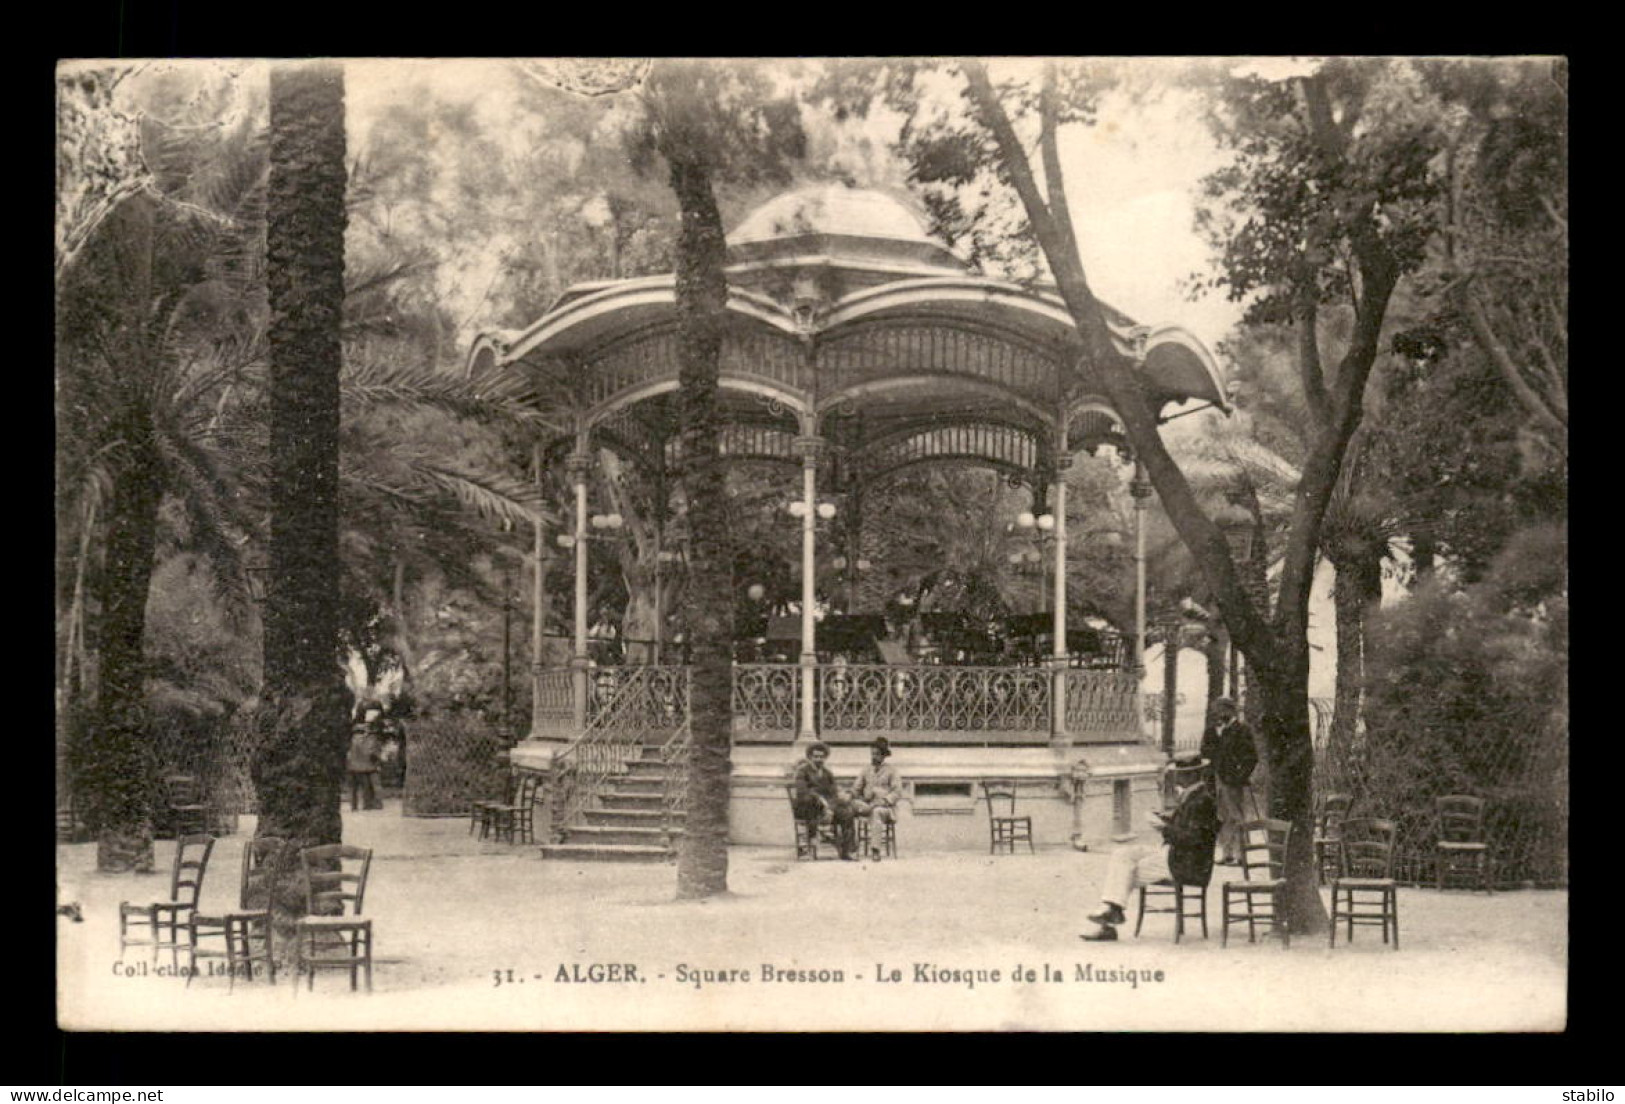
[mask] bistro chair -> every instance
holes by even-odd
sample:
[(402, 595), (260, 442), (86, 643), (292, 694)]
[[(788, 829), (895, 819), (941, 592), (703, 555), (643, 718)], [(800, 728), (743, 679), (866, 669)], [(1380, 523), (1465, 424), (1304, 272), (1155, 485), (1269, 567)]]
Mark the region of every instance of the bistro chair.
[[(1200, 920), (1203, 939), (1208, 938), (1208, 928), (1206, 903), (1208, 883), (1197, 885), (1178, 882), (1171, 878), (1140, 886), (1139, 900), (1134, 934), (1138, 938), (1146, 914), (1166, 913), (1174, 916), (1175, 929), (1174, 942), (1178, 943), (1184, 934), (1186, 920)], [(1149, 904), (1153, 900), (1160, 902), (1155, 906)]]
[(1479, 888), (1491, 893), (1489, 878), (1489, 849), (1484, 837), (1485, 801), (1479, 797), (1467, 795), (1447, 795), (1436, 798), (1438, 833), (1436, 848), (1436, 889), (1443, 890), (1447, 876), (1465, 867), (1476, 873)]
[(1352, 801), (1351, 795), (1343, 793), (1327, 794), (1317, 821), (1313, 839), (1317, 884), (1323, 885), (1343, 873), (1341, 835), (1342, 826), (1347, 817)]
[(1242, 881), (1225, 881), (1222, 886), (1222, 921), (1221, 946), (1227, 946), (1228, 930), (1232, 924), (1246, 922), (1250, 942), (1255, 942), (1257, 925), (1264, 924), (1280, 933), (1284, 949), (1290, 947), (1290, 937), (1285, 910), (1286, 883), (1284, 869), (1291, 828), (1290, 822), (1277, 819), (1261, 819), (1240, 826)]
[[(870, 850), (870, 820), (868, 816), (856, 816), (855, 821), (855, 833), (857, 850), (860, 857), (868, 857)], [(895, 806), (893, 810), (894, 819), (884, 822), (883, 837), (879, 846), (886, 858), (897, 859)]]
[(1392, 877), (1396, 827), (1392, 819), (1360, 818), (1347, 820), (1344, 825), (1343, 845), (1346, 872), (1332, 881), (1332, 903), (1328, 946), (1334, 948), (1339, 920), (1346, 924), (1346, 941), (1352, 942), (1355, 925), (1376, 925), (1381, 927), (1383, 942), (1388, 944), (1391, 930), (1393, 949), (1399, 950), (1399, 925), (1396, 884)]
[[(839, 852), (833, 821), (828, 815), (823, 815), (816, 821), (803, 820), (795, 815), (795, 785), (786, 785), (785, 789), (789, 803), (794, 827), (797, 860), (818, 861), (818, 845), (822, 843)], [(866, 832), (866, 819), (863, 826)]]
[(486, 815), (486, 810), (493, 807), (512, 804), (515, 798), (515, 789), (519, 775), (519, 771), (510, 771), (503, 776), (500, 792), (496, 796), (473, 800), (470, 804), (469, 834), (473, 835), (477, 828), (484, 839), (489, 829), (489, 821)]
[[(286, 844), (281, 838), (260, 837), (245, 840), (242, 855), (237, 909), (209, 914), (194, 912), (190, 921), (189, 954), (193, 969), (186, 978), (190, 986), (198, 958), (223, 958), (226, 962), (229, 993), (233, 988), (238, 973), (252, 981), (255, 962), (262, 963), (270, 982), (275, 985), (276, 967), (273, 951), (271, 901), (273, 886), (269, 883), (271, 864)], [(250, 904), (253, 896), (263, 896), (264, 906), (257, 908)], [(220, 949), (205, 945), (205, 940), (222, 939)]]
[[(215, 839), (207, 835), (186, 835), (177, 839), (168, 900), (144, 904), (121, 902), (119, 908), (120, 957), (128, 946), (152, 946), (155, 963), (161, 950), (171, 949), (172, 965), (178, 966), (178, 953), (182, 945), (182, 932), (189, 933), (190, 918), (195, 910)], [(145, 937), (132, 937), (131, 928), (146, 928)]]
[(484, 806), (481, 838), (493, 837), (499, 841), (533, 843), (534, 810), (542, 776), (534, 771), (516, 772), (512, 800), (506, 803), (494, 803)]
[(197, 776), (185, 774), (173, 774), (163, 778), (164, 808), (165, 820), (177, 839), (184, 835), (208, 834), (210, 827), (209, 807), (204, 799), (202, 786)]
[(990, 854), (997, 854), (1001, 848), (1014, 855), (1016, 842), (1028, 842), (1030, 853), (1035, 853), (1031, 816), (1016, 816), (1016, 783), (1012, 780), (986, 780), (981, 783), (989, 815), (990, 841)]
[(296, 995), (298, 971), (308, 971), (307, 988), (312, 988), (317, 969), (348, 969), (352, 992), (357, 988), (357, 971), (364, 971), (368, 993), (372, 991), (372, 921), (361, 917), (372, 855), (372, 849), (335, 843), (302, 849), (300, 859), (306, 892), (306, 914), (295, 923), (295, 990)]

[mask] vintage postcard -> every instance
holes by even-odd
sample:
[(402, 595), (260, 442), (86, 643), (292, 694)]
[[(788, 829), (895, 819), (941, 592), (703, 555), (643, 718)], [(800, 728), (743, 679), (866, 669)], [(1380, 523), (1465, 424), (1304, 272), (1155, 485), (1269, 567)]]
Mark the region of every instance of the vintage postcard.
[(1560, 1032), (1567, 1026), (1567, 63), (1552, 58), (71, 60), (57, 69), (57, 1018), (65, 1030)]

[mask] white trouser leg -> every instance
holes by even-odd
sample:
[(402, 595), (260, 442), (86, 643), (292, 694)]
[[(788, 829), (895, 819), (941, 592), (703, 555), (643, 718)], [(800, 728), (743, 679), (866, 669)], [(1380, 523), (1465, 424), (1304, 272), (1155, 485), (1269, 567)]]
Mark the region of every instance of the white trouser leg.
[(1126, 907), (1130, 895), (1136, 887), (1170, 877), (1168, 865), (1168, 849), (1165, 845), (1139, 844), (1120, 847), (1111, 854), (1102, 889), (1101, 902)]

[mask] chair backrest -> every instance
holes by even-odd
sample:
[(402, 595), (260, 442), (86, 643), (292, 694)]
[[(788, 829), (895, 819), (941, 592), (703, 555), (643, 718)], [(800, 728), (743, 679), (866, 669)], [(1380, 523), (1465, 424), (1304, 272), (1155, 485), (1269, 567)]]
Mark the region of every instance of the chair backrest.
[(1397, 828), (1394, 821), (1380, 818), (1355, 818), (1344, 821), (1342, 842), (1345, 869), (1349, 877), (1386, 879), (1391, 877)]
[(1339, 835), (1342, 824), (1346, 821), (1352, 802), (1352, 795), (1345, 793), (1333, 793), (1325, 796), (1318, 822), (1318, 833), (1324, 837), (1335, 838)]
[(172, 901), (196, 907), (215, 839), (208, 835), (188, 835), (178, 838), (172, 870), (170, 897)]
[(521, 771), (516, 782), (513, 804), (518, 807), (523, 807), (537, 802), (541, 794), (541, 784), (543, 776), (535, 771)]
[(990, 818), (1014, 817), (1016, 809), (1016, 783), (1012, 780), (986, 780), (981, 783)]
[(277, 837), (257, 837), (245, 842), (242, 854), (238, 908), (246, 910), (256, 906), (250, 904), (251, 891), (255, 888), (255, 883), (268, 875), (267, 867), (285, 845), (285, 841)]
[(361, 915), (372, 854), (371, 849), (346, 844), (334, 844), (305, 848), (300, 855), (306, 890), (306, 912), (312, 916)]
[(163, 781), (166, 804), (170, 807), (178, 807), (202, 804), (202, 787), (198, 778), (192, 775), (176, 774), (166, 776)]
[(1481, 798), (1469, 795), (1447, 795), (1436, 798), (1436, 805), (1440, 840), (1450, 842), (1482, 842), (1485, 801)]
[(1277, 880), (1283, 877), (1287, 850), (1292, 828), (1290, 821), (1275, 819), (1262, 819), (1244, 823), (1240, 828), (1241, 840), (1241, 863), (1245, 880)]

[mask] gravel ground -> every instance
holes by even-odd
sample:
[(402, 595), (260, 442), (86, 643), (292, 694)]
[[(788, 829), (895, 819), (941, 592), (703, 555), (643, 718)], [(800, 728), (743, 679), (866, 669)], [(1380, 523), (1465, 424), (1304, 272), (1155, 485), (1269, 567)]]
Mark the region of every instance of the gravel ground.
[[(351, 994), (345, 974), (324, 972), (311, 992), (288, 985), (238, 984), (230, 995), (223, 977), (119, 976), (117, 904), (164, 897), (173, 843), (159, 842), (159, 875), (96, 875), (93, 844), (58, 846), (58, 901), (81, 903), (84, 921), (58, 920), (59, 1019), (64, 1028), (127, 1030), (682, 1030), (990, 1030), (1555, 1031), (1565, 1024), (1568, 902), (1565, 892), (1476, 893), (1400, 888), (1403, 950), (1384, 947), (1375, 928), (1358, 929), (1353, 946), (1300, 937), (1287, 951), (1274, 939), (1219, 945), (1217, 876), (1208, 904), (1213, 937), (1173, 944), (1171, 917), (1148, 917), (1143, 936), (1101, 945), (1078, 940), (1104, 872), (1105, 854), (1042, 847), (1036, 855), (910, 854), (882, 863), (794, 863), (786, 848), (736, 847), (731, 851), (730, 895), (703, 902), (676, 902), (674, 867), (546, 862), (534, 848), (473, 840), (464, 820), (406, 819), (393, 801), (385, 811), (346, 815), (345, 840), (375, 848), (367, 905), (378, 939), (374, 993)], [(205, 907), (232, 907), (241, 845), (253, 822), (244, 817), (241, 833), (217, 844), (202, 897)], [(121, 968), (149, 961), (133, 948)]]

